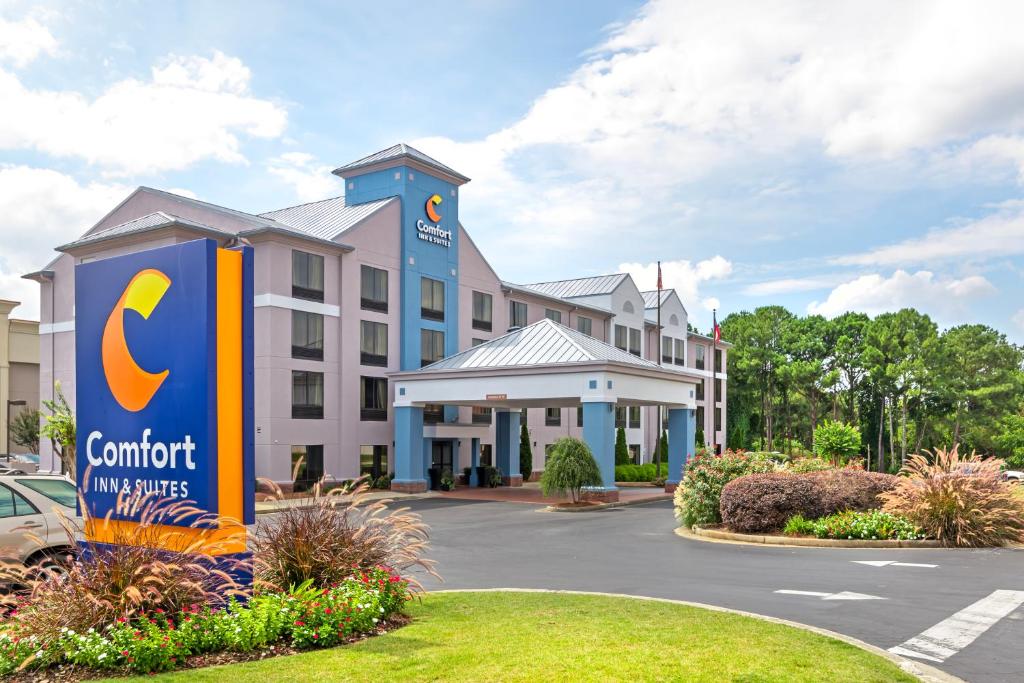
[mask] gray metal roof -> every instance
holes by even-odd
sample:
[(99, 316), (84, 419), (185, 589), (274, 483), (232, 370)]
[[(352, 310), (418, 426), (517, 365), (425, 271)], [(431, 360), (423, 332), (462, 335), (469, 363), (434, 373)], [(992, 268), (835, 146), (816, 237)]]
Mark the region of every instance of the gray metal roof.
[(165, 197), (181, 203), (211, 210), (230, 216), (258, 227), (274, 226), (285, 227), (272, 219), (218, 205), (169, 192), (141, 185), (137, 190)]
[(464, 182), (468, 182), (470, 179), (422, 152), (404, 143), (400, 143), (355, 161), (339, 167), (332, 172), (343, 177), (349, 175), (351, 171), (398, 159), (411, 159), (440, 171)]
[(578, 363), (611, 362), (649, 368), (659, 368), (656, 363), (630, 354), (613, 346), (548, 319), (538, 322), (443, 359), (425, 367), (422, 371), (525, 367), (545, 365), (560, 365)]
[(509, 291), (515, 292), (535, 297), (557, 303), (610, 316), (614, 313), (609, 309), (589, 304), (583, 303), (545, 294), (528, 286), (520, 285), (506, 281), (501, 281), (501, 285)]
[[(645, 309), (654, 309), (658, 307), (658, 290), (653, 290), (651, 291), (641, 292), (644, 300)], [(661, 303), (663, 306), (674, 291), (673, 289), (661, 289)]]
[(565, 280), (528, 284), (523, 286), (547, 295), (567, 299), (578, 297), (606, 295), (612, 293), (621, 283), (626, 278), (630, 276), (626, 273), (615, 274)]
[(260, 217), (274, 220), (321, 239), (333, 240), (343, 233), (386, 205), (399, 199), (392, 197), (356, 205), (346, 205), (344, 196), (261, 213)]
[(131, 234), (136, 234), (172, 226), (181, 226), (219, 237), (230, 237), (234, 234), (210, 226), (164, 212), (158, 211), (94, 233), (89, 234), (70, 243), (57, 247), (58, 252)]

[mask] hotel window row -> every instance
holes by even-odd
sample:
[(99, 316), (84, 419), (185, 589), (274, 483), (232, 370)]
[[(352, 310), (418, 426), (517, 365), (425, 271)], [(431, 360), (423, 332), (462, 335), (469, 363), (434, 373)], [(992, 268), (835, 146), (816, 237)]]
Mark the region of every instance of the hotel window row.
[(685, 345), (685, 341), (681, 339), (677, 339), (667, 336), (662, 336), (661, 351), (662, 359), (662, 363), (667, 364), (674, 364), (680, 366), (685, 366), (686, 360)]
[(619, 349), (637, 356), (641, 356), (641, 331), (638, 329), (616, 324), (614, 327), (614, 345)]

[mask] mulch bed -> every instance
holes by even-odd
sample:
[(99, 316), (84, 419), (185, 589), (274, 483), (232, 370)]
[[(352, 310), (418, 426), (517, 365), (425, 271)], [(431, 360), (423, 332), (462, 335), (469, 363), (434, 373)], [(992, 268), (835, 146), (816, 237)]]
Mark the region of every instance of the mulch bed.
[[(4, 682), (23, 683), (70, 683), (92, 679), (125, 677), (145, 675), (123, 669), (104, 670), (63, 665), (41, 670), (20, 672), (4, 678)], [(187, 658), (175, 671), (246, 662), (315, 651), (319, 649), (297, 649), (287, 645), (276, 645), (265, 649), (248, 652), (236, 652), (230, 651), (198, 655)], [(410, 623), (412, 619), (405, 615), (396, 615), (385, 622), (381, 622), (374, 631), (353, 637), (337, 647), (342, 647), (396, 630)], [(333, 648), (318, 648), (322, 650), (328, 650)]]

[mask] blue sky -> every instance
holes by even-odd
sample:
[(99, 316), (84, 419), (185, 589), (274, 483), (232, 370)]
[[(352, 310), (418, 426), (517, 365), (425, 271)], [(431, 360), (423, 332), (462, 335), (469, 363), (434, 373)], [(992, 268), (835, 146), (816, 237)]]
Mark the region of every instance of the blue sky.
[(73, 239), (137, 185), (150, 185), (255, 212), (342, 193), (329, 169), (399, 141), (408, 142), (475, 179), (462, 192), (462, 220), (503, 278), (523, 282), (627, 270), (645, 286), (653, 286), (653, 261), (664, 261), (667, 283), (678, 288), (696, 324), (707, 328), (714, 305), (723, 314), (768, 303), (831, 316), (852, 309), (875, 313), (911, 305), (931, 314), (942, 325), (983, 321), (1024, 342), (1021, 257), (1024, 245), (1024, 78), (1021, 3), (986, 3), (981, 11), (962, 3), (669, 2), (279, 3), (25, 3), (0, 0), (0, 231), (0, 295), (27, 301), (16, 313), (30, 317), (37, 313), (35, 286), (17, 277), (49, 261), (53, 246)]

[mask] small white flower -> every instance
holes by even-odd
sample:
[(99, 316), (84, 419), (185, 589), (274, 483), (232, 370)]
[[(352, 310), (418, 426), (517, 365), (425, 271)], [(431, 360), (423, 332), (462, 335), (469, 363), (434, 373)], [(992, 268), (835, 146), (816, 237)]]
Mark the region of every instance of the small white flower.
[(105, 651), (98, 656), (98, 659), (102, 660), (103, 659), (107, 656), (107, 653)]
[(378, 623), (379, 620), (377, 618), (373, 618), (372, 620), (374, 624)]

